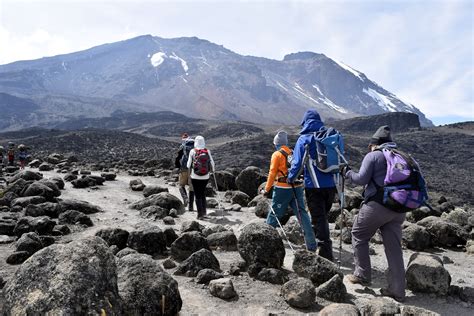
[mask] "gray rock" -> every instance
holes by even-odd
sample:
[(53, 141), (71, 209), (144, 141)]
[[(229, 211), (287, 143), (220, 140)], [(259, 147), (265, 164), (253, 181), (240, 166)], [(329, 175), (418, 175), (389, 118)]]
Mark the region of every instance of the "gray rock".
[(170, 258), (165, 259), (162, 263), (163, 267), (166, 269), (172, 269), (176, 267), (177, 266), (175, 262)]
[(437, 313), (420, 307), (407, 305), (401, 305), (400, 308), (400, 316), (411, 316), (415, 315), (430, 316), (441, 316), (441, 315)]
[(243, 207), (246, 207), (250, 201), (250, 199), (248, 195), (246, 193), (238, 191), (234, 191), (231, 198), (231, 203), (233, 204), (237, 204)]
[(149, 227), (140, 228), (134, 231), (130, 232), (128, 237), (127, 244), (128, 247), (137, 250), (138, 252), (153, 255), (163, 254), (166, 250), (166, 238), (163, 232), (159, 227), (155, 226), (147, 226)]
[(172, 243), (170, 249), (170, 253), (172, 258), (179, 261), (187, 259), (190, 255), (197, 251), (201, 249), (205, 249), (210, 250), (207, 240), (200, 233), (193, 231), (195, 232), (188, 232), (184, 233), (177, 239)]
[(44, 246), (39, 235), (37, 233), (33, 232), (23, 234), (16, 243), (16, 251), (25, 251), (29, 253), (31, 255), (36, 252), (42, 249)]
[(72, 182), (72, 181), (77, 179), (78, 177), (77, 175), (73, 174), (67, 174), (64, 176), (64, 180), (67, 182)]
[(166, 225), (174, 225), (176, 224), (174, 218), (170, 216), (167, 216), (163, 218), (163, 223)]
[(14, 265), (21, 264), (27, 260), (31, 255), (29, 252), (25, 251), (16, 251), (7, 257), (6, 262), (9, 264)]
[(223, 278), (225, 276), (221, 275), (223, 274), (212, 269), (203, 269), (199, 271), (196, 277), (196, 283), (203, 284), (207, 284), (211, 281), (217, 279)]
[(208, 237), (210, 235), (215, 233), (228, 231), (228, 229), (222, 225), (218, 224), (216, 225), (204, 227), (203, 231), (202, 229), (202, 234), (206, 237)]
[(42, 208), (37, 206), (38, 205), (30, 204), (25, 209), (25, 216), (37, 217), (40, 216), (45, 216), (45, 212)]
[(440, 295), (446, 295), (448, 292), (451, 280), (449, 272), (445, 269), (441, 259), (433, 255), (414, 253), (410, 258), (407, 268), (406, 273), (407, 287), (411, 290), (415, 292), (434, 293)]
[(171, 194), (166, 192), (161, 193), (152, 195), (144, 199), (134, 203), (129, 206), (133, 209), (141, 210), (142, 209), (149, 206), (156, 205), (166, 209), (170, 210), (174, 208), (180, 211), (184, 211), (184, 207), (182, 203), (178, 198)]
[(237, 294), (234, 288), (233, 284), (231, 280), (227, 278), (220, 278), (222, 279), (218, 279), (210, 281), (209, 286), (209, 290), (211, 294), (212, 295), (219, 298), (224, 299), (224, 300), (231, 299), (237, 296)]
[(165, 315), (176, 315), (181, 310), (182, 302), (177, 282), (168, 274), (164, 272), (159, 264), (149, 256), (141, 254), (131, 254), (117, 260), (118, 287), (120, 296), (123, 301), (123, 313), (127, 315), (136, 315), (137, 312), (144, 315), (153, 315), (158, 313)]
[(325, 307), (320, 311), (319, 315), (322, 316), (358, 316), (360, 315), (358, 310), (356, 306), (349, 304), (334, 303)]
[(95, 235), (105, 240), (109, 246), (115, 245), (117, 246), (119, 250), (123, 249), (126, 247), (128, 238), (129, 236), (129, 232), (123, 229), (119, 228), (105, 228), (98, 231), (97, 231)]
[(297, 278), (289, 281), (284, 284), (281, 289), (281, 294), (284, 299), (290, 306), (298, 308), (307, 308), (311, 306), (315, 301), (316, 296), (314, 284), (308, 279), (304, 278)]
[(334, 275), (331, 279), (324, 283), (319, 286), (316, 290), (316, 295), (327, 300), (335, 302), (344, 302), (347, 291), (342, 278), (340, 275)]
[(31, 232), (36, 232), (41, 235), (51, 235), (53, 229), (57, 222), (52, 221), (49, 217), (45, 216), (35, 217), (30, 217), (26, 216), (18, 220), (15, 227), (13, 232), (16, 236), (20, 236), (24, 233)]
[(139, 253), (136, 250), (126, 247), (115, 254), (115, 255), (117, 258), (121, 258), (128, 255), (133, 254)]
[(278, 269), (270, 268), (264, 268), (257, 274), (256, 279), (261, 281), (268, 282), (274, 284), (283, 284), (287, 282), (288, 278), (287, 274), (283, 271)]
[(229, 251), (236, 251), (237, 249), (237, 238), (233, 232), (231, 231), (223, 231), (225, 232), (220, 232), (214, 233), (206, 237), (209, 245), (211, 249), (218, 249)]
[(193, 231), (202, 232), (202, 231), (204, 228), (204, 226), (200, 224), (196, 221), (186, 221), (182, 223), (181, 228), (181, 232), (189, 232)]
[(143, 193), (144, 197), (148, 197), (152, 195), (157, 194), (164, 192), (169, 192), (168, 188), (155, 185), (150, 185), (152, 186), (147, 186), (143, 189)]
[(465, 245), (467, 240), (467, 234), (459, 225), (452, 223), (440, 218), (434, 216), (430, 216), (416, 223), (419, 225), (425, 227), (432, 237), (432, 241), (433, 245), (442, 246), (450, 246)]
[(255, 215), (258, 217), (263, 218), (267, 218), (271, 204), (270, 203), (265, 197), (264, 200), (260, 200), (255, 207)]
[(106, 173), (101, 173), (101, 177), (105, 179), (105, 181), (113, 181), (115, 180), (117, 175), (114, 173), (108, 172)]
[(295, 244), (301, 245), (305, 243), (304, 236), (301, 229), (297, 219), (295, 218), (297, 217), (291, 217), (288, 221), (283, 227), (286, 234), (290, 241)]
[(139, 212), (141, 217), (148, 219), (159, 220), (157, 219), (162, 219), (167, 216), (168, 216), (169, 212), (168, 210), (159, 206), (153, 205), (152, 206), (146, 207), (140, 210)]
[(267, 267), (280, 269), (283, 263), (285, 255), (285, 251), (283, 243), (276, 229), (264, 223), (252, 223), (245, 226), (242, 230), (238, 240), (238, 250), (241, 256), (247, 263), (249, 265), (256, 263), (260, 263)]
[(295, 253), (295, 257), (293, 263), (293, 269), (299, 276), (307, 278), (311, 280), (314, 284), (318, 286), (328, 281), (336, 275), (343, 277), (341, 272), (337, 269), (337, 265), (326, 259), (312, 252), (304, 250), (300, 250)]
[(51, 188), (47, 185), (43, 183), (37, 182), (35, 182), (31, 184), (24, 190), (23, 195), (23, 196), (27, 197), (28, 196), (40, 196), (44, 197), (47, 201), (52, 201), (61, 194), (58, 188), (57, 187), (57, 191)]
[(425, 227), (420, 226), (416, 224), (412, 224), (404, 228), (402, 232), (402, 240), (404, 245), (409, 249), (415, 250), (422, 251), (431, 247), (431, 236), (428, 232)]
[(217, 190), (220, 191), (234, 190), (238, 188), (237, 187), (235, 183), (235, 177), (231, 172), (225, 171), (216, 171), (215, 173), (215, 177), (217, 184)]
[(383, 297), (374, 297), (372, 298), (359, 298), (355, 300), (355, 304), (359, 310), (361, 315), (373, 316), (388, 315), (398, 315), (400, 312), (400, 305), (392, 299)]
[(238, 190), (243, 192), (247, 194), (250, 198), (254, 198), (258, 193), (258, 188), (260, 184), (266, 181), (266, 176), (261, 169), (253, 166), (249, 166), (242, 171), (237, 177), (235, 182)]
[(440, 216), (448, 222), (456, 224), (462, 227), (468, 225), (468, 222), (470, 214), (462, 209), (456, 208), (448, 214), (449, 213), (444, 213)]
[(3, 312), (7, 314), (24, 315), (42, 315), (46, 314), (69, 315), (101, 314), (116, 315), (121, 313), (121, 299), (118, 294), (116, 269), (114, 257), (103, 240), (97, 237), (90, 237), (65, 244), (56, 244), (38, 251), (19, 267), (4, 289), (5, 301)]
[(38, 168), (40, 172), (41, 171), (50, 171), (54, 169), (53, 165), (52, 165), (48, 163), (44, 162), (40, 164)]
[(11, 207), (20, 206), (18, 207), (24, 208), (30, 205), (34, 205), (39, 204), (46, 202), (46, 200), (44, 197), (40, 196), (30, 196), (26, 197), (23, 197), (17, 198), (12, 201), (11, 202)]
[(178, 239), (178, 236), (174, 229), (170, 227), (169, 227), (165, 229), (164, 232), (166, 240), (166, 243), (167, 247), (171, 247), (172, 243), (177, 239)]
[(36, 205), (36, 206), (44, 211), (44, 215), (48, 216), (52, 218), (58, 218), (60, 213), (61, 214), (64, 210), (62, 208), (60, 204), (51, 202), (47, 202)]
[(364, 200), (362, 195), (358, 192), (353, 190), (348, 189), (344, 191), (345, 199), (345, 203), (344, 208), (350, 211), (356, 208), (360, 208), (360, 206), (363, 201)]
[(131, 180), (129, 184), (130, 188), (134, 191), (143, 191), (146, 186), (140, 179), (133, 179), (135, 180)]
[(220, 267), (219, 262), (212, 252), (206, 249), (202, 249), (190, 255), (187, 259), (180, 263), (175, 273), (177, 275), (184, 275), (192, 277), (196, 276), (198, 272), (204, 269), (212, 269), (220, 272)]
[(93, 226), (93, 223), (90, 217), (81, 212), (74, 210), (69, 210), (60, 214), (58, 220), (60, 225), (61, 224), (79, 224), (84, 225), (89, 227)]
[(88, 215), (91, 214), (102, 212), (102, 210), (100, 207), (96, 206), (84, 201), (81, 201), (73, 199), (65, 199), (59, 202), (60, 206), (63, 210), (76, 210)]
[(268, 198), (264, 197), (264, 196), (260, 194), (256, 196), (248, 203), (247, 207), (256, 207), (258, 203), (258, 202), (263, 201), (268, 201)]

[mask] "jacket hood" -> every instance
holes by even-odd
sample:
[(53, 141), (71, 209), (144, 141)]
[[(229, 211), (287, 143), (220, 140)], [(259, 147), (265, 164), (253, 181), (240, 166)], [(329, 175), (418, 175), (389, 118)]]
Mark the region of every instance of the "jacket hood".
[(314, 109), (309, 109), (311, 110), (307, 110), (303, 117), (303, 119), (301, 123), (302, 129), (299, 134), (305, 134), (315, 132), (319, 130), (320, 128), (324, 126), (324, 124), (321, 120), (319, 113)]
[(200, 136), (196, 136), (195, 140), (194, 141), (194, 148), (199, 149), (204, 149), (205, 147), (205, 141), (204, 137)]

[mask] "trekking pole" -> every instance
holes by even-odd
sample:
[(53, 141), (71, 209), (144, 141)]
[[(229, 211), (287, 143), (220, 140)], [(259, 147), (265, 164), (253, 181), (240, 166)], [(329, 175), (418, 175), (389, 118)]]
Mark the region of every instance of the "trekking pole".
[(220, 200), (218, 194), (218, 187), (216, 178), (215, 173), (214, 171), (212, 174), (214, 179), (214, 183), (216, 188), (217, 198), (218, 206), (221, 211), (221, 219), (224, 219), (224, 210), (221, 205), (220, 202)]
[(271, 212), (274, 216), (278, 224), (281, 229), (284, 236), (289, 246), (293, 253), (295, 252), (294, 248), (293, 248), (291, 243), (284, 230), (280, 222), (276, 213), (273, 209), (271, 205), (269, 205), (269, 208)]

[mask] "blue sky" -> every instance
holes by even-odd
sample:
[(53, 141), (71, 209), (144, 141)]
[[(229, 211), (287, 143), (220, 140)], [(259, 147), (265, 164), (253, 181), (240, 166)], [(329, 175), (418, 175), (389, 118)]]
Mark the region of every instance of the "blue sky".
[(57, 0), (0, 0), (0, 64), (22, 59), (31, 59), (71, 52), (144, 34), (151, 34), (164, 37), (197, 36), (222, 45), (240, 54), (282, 59), (285, 54), (300, 51), (314, 51), (339, 60), (366, 74), (370, 78), (402, 99), (417, 106), (437, 125), (457, 121), (474, 120), (474, 14), (473, 1), (418, 1), (386, 1), (382, 0), (322, 1), (179, 1), (85, 0), (81, 1)]

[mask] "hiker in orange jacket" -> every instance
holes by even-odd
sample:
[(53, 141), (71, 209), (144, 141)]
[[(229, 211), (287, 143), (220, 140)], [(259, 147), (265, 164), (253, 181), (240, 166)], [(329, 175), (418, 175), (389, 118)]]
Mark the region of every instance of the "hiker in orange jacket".
[(279, 222), (285, 214), (289, 204), (291, 206), (298, 220), (300, 226), (303, 230), (306, 246), (309, 251), (315, 251), (317, 247), (317, 243), (315, 237), (311, 224), (310, 218), (306, 210), (303, 195), (303, 183), (287, 184), (288, 165), (288, 161), (291, 160), (292, 151), (288, 146), (288, 138), (286, 131), (280, 131), (274, 138), (274, 144), (277, 150), (272, 154), (270, 168), (266, 186), (262, 193), (267, 197), (273, 185), (272, 209), (269, 213), (266, 222), (276, 228)]

